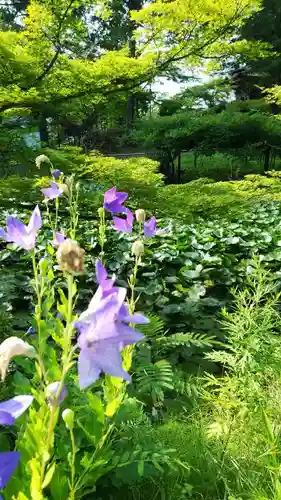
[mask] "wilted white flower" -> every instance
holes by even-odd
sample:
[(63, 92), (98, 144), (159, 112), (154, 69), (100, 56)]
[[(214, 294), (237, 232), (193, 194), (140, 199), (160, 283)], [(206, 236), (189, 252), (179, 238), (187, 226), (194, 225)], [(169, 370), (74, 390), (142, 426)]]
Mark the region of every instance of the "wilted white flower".
[(15, 356), (23, 356), (31, 358), (35, 358), (37, 354), (35, 348), (26, 342), (21, 339), (17, 337), (10, 337), (0, 344), (0, 373), (2, 381), (5, 379), (6, 374), (10, 360)]
[(37, 168), (40, 169), (42, 163), (46, 162), (50, 164), (51, 164), (51, 162), (49, 158), (45, 155), (40, 155), (36, 157), (35, 162)]
[(138, 209), (138, 211), (137, 209), (135, 213), (136, 217), (136, 220), (139, 222), (144, 222), (146, 217), (146, 214), (144, 210), (142, 209)]
[(140, 240), (136, 240), (132, 245), (132, 254), (136, 256), (137, 257), (139, 257), (144, 254), (144, 245), (142, 241)]
[(73, 430), (74, 424), (74, 414), (73, 410), (69, 409), (65, 409), (62, 413), (62, 417), (68, 430)]

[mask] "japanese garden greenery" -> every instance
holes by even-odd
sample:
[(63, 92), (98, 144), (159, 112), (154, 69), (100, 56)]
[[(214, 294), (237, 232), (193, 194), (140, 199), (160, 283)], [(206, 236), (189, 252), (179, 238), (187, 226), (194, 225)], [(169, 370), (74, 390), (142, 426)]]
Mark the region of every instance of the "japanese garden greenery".
[[(278, 0), (11, 0), (0, 3), (0, 380), (0, 499), (9, 500), (281, 500), (281, 322), (280, 318), (281, 238), (281, 127), (280, 122), (281, 12)], [(158, 92), (159, 81), (181, 83), (175, 96)]]

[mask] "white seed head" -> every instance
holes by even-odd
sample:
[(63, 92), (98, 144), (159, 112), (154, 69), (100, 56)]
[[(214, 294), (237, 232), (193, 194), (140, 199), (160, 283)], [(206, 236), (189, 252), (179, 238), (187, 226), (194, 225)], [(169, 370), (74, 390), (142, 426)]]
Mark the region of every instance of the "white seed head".
[(68, 430), (73, 430), (74, 424), (74, 414), (73, 410), (69, 409), (65, 409), (62, 413), (62, 417)]
[(142, 241), (140, 240), (136, 240), (132, 245), (132, 250), (131, 250), (133, 255), (137, 257), (139, 257), (144, 254), (144, 245)]
[(21, 339), (17, 337), (9, 337), (1, 343), (0, 348), (0, 375), (3, 382), (5, 379), (10, 360), (15, 356), (23, 356), (31, 358), (35, 358), (37, 354), (35, 348), (26, 342)]
[(144, 210), (142, 209), (138, 209), (138, 211), (137, 209), (135, 213), (136, 217), (136, 220), (139, 222), (144, 222), (146, 218), (146, 214)]

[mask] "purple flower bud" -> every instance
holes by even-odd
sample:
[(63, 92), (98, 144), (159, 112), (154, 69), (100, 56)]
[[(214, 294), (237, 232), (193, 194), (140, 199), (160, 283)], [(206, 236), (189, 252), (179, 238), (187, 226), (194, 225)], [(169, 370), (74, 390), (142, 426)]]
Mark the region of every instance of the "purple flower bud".
[(33, 327), (29, 327), (26, 333), (29, 335), (35, 335), (37, 333), (35, 329)]
[(46, 397), (48, 402), (51, 406), (56, 405), (58, 406), (67, 396), (68, 395), (68, 391), (65, 385), (62, 385), (62, 388), (60, 383), (59, 380), (48, 385), (46, 389)]
[(54, 237), (52, 243), (51, 241), (52, 246), (56, 247), (58, 246), (65, 241), (66, 237), (64, 233), (65, 232), (56, 232), (55, 234), (54, 232)]
[(60, 178), (61, 175), (63, 175), (63, 172), (57, 169), (53, 170), (52, 174), (54, 178), (55, 180), (56, 178), (56, 180)]

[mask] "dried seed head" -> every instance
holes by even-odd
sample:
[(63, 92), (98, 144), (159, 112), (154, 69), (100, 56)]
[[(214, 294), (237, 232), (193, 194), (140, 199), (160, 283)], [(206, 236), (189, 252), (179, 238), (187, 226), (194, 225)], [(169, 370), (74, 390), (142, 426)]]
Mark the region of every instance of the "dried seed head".
[(67, 239), (59, 245), (57, 252), (57, 260), (60, 267), (63, 272), (74, 273), (82, 273), (84, 270), (84, 255), (85, 253), (83, 249), (79, 246), (77, 242), (69, 239)]
[(135, 213), (136, 217), (136, 220), (139, 222), (144, 222), (146, 218), (146, 214), (144, 210), (142, 209), (138, 209), (138, 211), (137, 209)]
[(142, 241), (140, 240), (136, 240), (132, 245), (132, 254), (136, 256), (137, 257), (139, 257), (144, 254), (144, 245)]
[(0, 375), (3, 382), (6, 375), (10, 360), (15, 356), (23, 356), (33, 358), (37, 356), (35, 348), (26, 342), (21, 339), (17, 337), (9, 337), (1, 343), (0, 348)]

